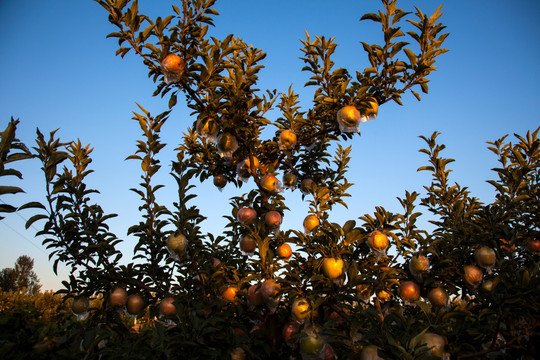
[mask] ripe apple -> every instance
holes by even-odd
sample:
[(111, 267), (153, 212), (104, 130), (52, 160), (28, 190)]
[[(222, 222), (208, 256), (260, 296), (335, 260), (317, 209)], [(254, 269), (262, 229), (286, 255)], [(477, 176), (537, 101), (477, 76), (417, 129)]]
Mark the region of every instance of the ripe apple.
[(221, 190), (222, 189), (226, 186), (227, 182), (227, 177), (221, 174), (218, 174), (213, 177), (213, 183), (217, 188)]
[(337, 121), (341, 132), (359, 132), (359, 125), (361, 121), (361, 115), (357, 108), (351, 105), (348, 105), (343, 107), (338, 111), (337, 116)]
[(275, 280), (271, 279), (266, 279), (262, 284), (260, 290), (262, 296), (265, 301), (275, 299), (281, 290), (280, 286)]
[(127, 305), (126, 303), (127, 312), (132, 315), (136, 315), (140, 313), (144, 308), (144, 301), (142, 297), (140, 295), (136, 294), (131, 294), (127, 299)]
[(183, 59), (179, 56), (175, 54), (169, 54), (162, 60), (161, 65), (162, 71), (164, 75), (164, 80), (166, 84), (174, 83), (179, 81), (184, 73), (185, 69), (185, 63)]
[(303, 353), (310, 355), (315, 355), (319, 354), (322, 350), (325, 344), (324, 339), (317, 334), (312, 332), (305, 332), (306, 336), (300, 339), (300, 347)]
[(360, 356), (360, 360), (383, 360), (382, 358), (378, 356), (378, 352), (379, 348), (377, 346), (373, 345), (368, 345), (363, 348), (361, 353)]
[(287, 129), (288, 130), (283, 130), (280, 134), (278, 145), (280, 150), (289, 150), (293, 149), (296, 145), (297, 141), (297, 137), (293, 130)]
[(376, 230), (372, 232), (371, 232), (368, 238), (368, 243), (369, 245), (374, 251), (379, 252), (385, 252), (389, 245), (389, 241), (387, 236), (383, 233), (377, 230)]
[(441, 287), (437, 287), (432, 289), (428, 292), (428, 298), (432, 305), (435, 306), (441, 306), (439, 307), (446, 306), (448, 303), (449, 297), (447, 292)]
[(486, 291), (491, 292), (493, 289), (493, 284), (494, 286), (493, 280), (484, 280), (482, 284), (482, 288)]
[(290, 258), (292, 254), (292, 250), (289, 244), (288, 243), (284, 243), (280, 245), (277, 250), (277, 253), (280, 258), (286, 259)]
[(185, 250), (187, 246), (187, 239), (183, 234), (179, 233), (175, 233), (170, 235), (167, 241), (166, 245), (170, 253), (178, 255), (182, 254)]
[(237, 216), (237, 220), (242, 224), (247, 225), (252, 224), (253, 220), (257, 217), (257, 213), (256, 210), (250, 207), (243, 207), (239, 209), (238, 208)]
[(260, 185), (262, 189), (271, 193), (278, 193), (282, 191), (282, 186), (280, 181), (273, 175), (267, 174), (262, 177), (260, 181)]
[(291, 337), (299, 332), (300, 327), (298, 323), (294, 322), (286, 324), (283, 328), (282, 333), (283, 337), (287, 344), (291, 345), (297, 342), (298, 341), (295, 337), (291, 339)]
[(296, 187), (297, 181), (297, 177), (295, 174), (288, 172), (283, 175), (283, 184), (285, 188), (294, 190)]
[(306, 216), (303, 222), (304, 230), (306, 234), (311, 233), (316, 227), (320, 225), (320, 221), (318, 217), (315, 215), (311, 214), (307, 216)]
[(230, 133), (226, 132), (218, 136), (217, 142), (217, 146), (218, 152), (221, 157), (228, 159), (232, 158), (232, 154), (238, 149), (238, 143), (236, 137)]
[(109, 298), (109, 305), (112, 307), (122, 307), (126, 305), (128, 296), (126, 291), (125, 289), (120, 287), (117, 287), (110, 293)]
[(540, 252), (540, 240), (536, 239), (530, 239), (527, 244), (530, 251), (533, 252), (537, 253)]
[(257, 284), (253, 284), (255, 285), (252, 285), (248, 288), (247, 297), (250, 303), (254, 306), (258, 306), (262, 304), (264, 299), (263, 298), (259, 288)]
[(330, 279), (334, 280), (342, 276), (343, 272), (344, 263), (342, 259), (340, 258), (324, 258), (322, 264), (324, 274)]
[(418, 284), (412, 281), (403, 281), (405, 282), (401, 282), (398, 288), (398, 293), (403, 300), (407, 302), (410, 302), (418, 300), (420, 295), (420, 288)]
[(196, 130), (202, 137), (206, 137), (212, 141), (216, 141), (219, 130), (219, 127), (215, 119), (211, 118), (198, 118), (196, 125)]
[(75, 298), (74, 298), (71, 304), (71, 308), (72, 312), (76, 315), (81, 315), (87, 312), (90, 306), (90, 302), (88, 298), (83, 296), (79, 296)]
[(238, 163), (236, 168), (237, 174), (239, 179), (245, 182), (247, 182), (247, 181), (251, 175), (252, 171), (256, 171), (256, 169), (258, 169), (260, 165), (259, 161), (257, 157), (253, 156), (253, 168), (251, 165), (251, 161), (249, 157)]
[(308, 178), (301, 180), (300, 188), (301, 192), (306, 195), (312, 192), (313, 190), (314, 182), (312, 179)]
[(428, 271), (429, 269), (430, 264), (429, 259), (425, 256), (418, 253), (417, 253), (415, 254), (414, 254), (409, 263), (409, 268), (410, 272), (414, 275), (423, 273)]
[(297, 298), (293, 303), (291, 310), (292, 317), (296, 320), (300, 322), (302, 322), (307, 318), (309, 317), (311, 313), (310, 309), (310, 305), (308, 301), (306, 299), (302, 298)]
[(230, 359), (233, 360), (244, 360), (246, 359), (246, 355), (245, 350), (240, 347), (236, 347), (235, 349), (231, 350), (230, 355)]
[(435, 356), (442, 357), (445, 355), (445, 348), (446, 342), (444, 338), (438, 334), (426, 332), (418, 338), (418, 345), (425, 344), (429, 350), (429, 353)]
[(281, 215), (278, 211), (272, 210), (265, 214), (265, 222), (267, 226), (271, 229), (275, 229), (279, 227), (280, 226), (282, 222), (282, 217)]
[(474, 265), (467, 265), (463, 267), (464, 271), (464, 281), (468, 284), (475, 287), (479, 285), (482, 281), (483, 277), (483, 273), (481, 269), (478, 267)]
[(175, 301), (173, 297), (167, 297), (163, 299), (162, 299), (159, 306), (160, 313), (166, 316), (170, 316), (175, 315), (177, 314), (177, 310), (175, 304), (174, 306), (174, 301)]
[(475, 251), (474, 255), (477, 265), (483, 268), (488, 270), (491, 269), (496, 262), (496, 255), (495, 251), (491, 248), (486, 246), (482, 246)]
[(257, 242), (256, 241), (252, 236), (248, 235), (242, 235), (240, 239), (239, 245), (241, 250), (243, 253), (252, 254), (255, 250), (257, 246)]
[(234, 286), (229, 286), (223, 291), (223, 295), (222, 293), (224, 299), (232, 302), (233, 301), (236, 299), (237, 291), (238, 293), (238, 288)]
[(379, 106), (377, 100), (374, 98), (370, 98), (368, 104), (368, 106), (364, 109), (363, 110), (361, 118), (361, 122), (365, 122), (368, 120), (373, 120), (377, 117), (378, 111)]

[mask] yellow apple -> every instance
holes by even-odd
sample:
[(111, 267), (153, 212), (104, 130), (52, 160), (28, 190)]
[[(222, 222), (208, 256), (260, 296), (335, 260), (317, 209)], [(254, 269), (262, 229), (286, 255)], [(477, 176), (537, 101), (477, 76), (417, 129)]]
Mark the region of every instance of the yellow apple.
[(340, 258), (324, 258), (322, 264), (323, 271), (324, 273), (328, 278), (333, 280), (338, 278), (342, 276), (343, 272), (344, 264), (343, 260)]
[(297, 141), (297, 137), (293, 130), (287, 129), (288, 130), (283, 130), (280, 134), (278, 145), (280, 150), (289, 150), (293, 149), (296, 145)]

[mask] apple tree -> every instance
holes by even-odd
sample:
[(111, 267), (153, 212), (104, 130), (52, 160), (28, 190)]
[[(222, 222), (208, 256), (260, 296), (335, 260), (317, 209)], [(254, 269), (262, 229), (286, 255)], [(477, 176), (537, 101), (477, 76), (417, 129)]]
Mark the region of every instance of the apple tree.
[[(345, 143), (359, 140), (359, 124), (376, 118), (379, 108), (392, 101), (402, 105), (402, 96), (409, 91), (420, 101), (420, 93), (428, 93), (429, 74), (435, 70), (436, 58), (445, 53), (441, 6), (432, 15), (400, 9), (395, 0), (382, 0), (380, 11), (360, 16), (382, 30), (381, 44), (362, 43), (370, 67), (352, 72), (332, 62), (336, 45), (333, 38), (306, 34), (300, 48), (308, 87), (315, 89), (310, 109), (303, 109), (293, 87), (283, 92), (257, 89), (265, 53), (232, 34), (220, 39), (207, 35), (217, 15), (213, 0), (183, 0), (172, 5), (172, 14), (152, 19), (139, 12), (137, 0), (98, 0), (116, 30), (107, 36), (118, 39), (117, 55), (133, 54), (141, 59), (156, 87), (153, 95), (165, 98), (167, 110), (154, 116), (141, 105), (133, 114), (143, 134), (130, 158), (141, 165), (140, 184), (131, 190), (140, 198), (141, 219), (126, 232), (136, 239), (133, 259), (125, 261), (117, 246), (122, 240), (110, 231), (107, 222), (112, 216), (91, 200), (97, 190), (86, 187), (92, 149), (78, 141), (60, 141), (55, 130), (47, 136), (38, 131), (33, 156), (40, 161), (45, 177), (46, 203), (26, 205), (39, 211), (26, 225), (38, 223), (56, 265), (61, 262), (70, 267), (72, 274), (60, 292), (75, 299), (73, 311), (81, 321), (66, 330), (68, 340), (57, 346), (88, 357), (191, 358), (416, 359), (497, 357), (512, 359), (537, 355), (539, 292), (538, 262), (539, 220), (538, 214), (540, 141), (537, 130), (512, 143), (503, 138), (489, 144), (501, 164), (492, 183), (498, 194), (495, 202), (485, 205), (465, 188), (449, 181), (451, 159), (442, 157), (444, 146), (437, 142), (438, 133), (423, 137), (428, 164), (418, 170), (432, 173), (432, 183), (425, 187), (425, 195), (407, 191), (399, 201), (404, 211), (394, 214), (381, 207), (356, 219), (331, 222), (328, 216), (336, 206), (345, 206), (351, 185), (347, 178), (351, 148)], [(178, 190), (172, 209), (162, 204), (155, 174), (162, 170), (160, 152), (165, 145), (159, 136), (179, 100), (193, 110), (171, 166), (171, 175)], [(204, 232), (205, 209), (196, 205), (195, 185), (206, 180), (231, 193), (226, 229), (218, 235)], [(309, 205), (301, 230), (281, 227), (283, 217), (288, 216), (284, 186)], [(418, 229), (419, 205), (430, 211), (434, 231)], [(88, 297), (103, 296), (100, 306), (89, 306)], [(271, 108), (280, 111), (276, 119), (268, 118)], [(251, 190), (241, 192), (246, 183)]]

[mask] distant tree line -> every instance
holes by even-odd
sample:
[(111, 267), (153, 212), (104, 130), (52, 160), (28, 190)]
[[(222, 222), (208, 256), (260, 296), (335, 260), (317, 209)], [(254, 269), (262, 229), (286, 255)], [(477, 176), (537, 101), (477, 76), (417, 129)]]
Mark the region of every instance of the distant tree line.
[(17, 259), (13, 268), (3, 268), (0, 273), (0, 289), (3, 291), (22, 291), (34, 295), (40, 292), (41, 286), (37, 274), (33, 271), (34, 259), (26, 255), (22, 255)]

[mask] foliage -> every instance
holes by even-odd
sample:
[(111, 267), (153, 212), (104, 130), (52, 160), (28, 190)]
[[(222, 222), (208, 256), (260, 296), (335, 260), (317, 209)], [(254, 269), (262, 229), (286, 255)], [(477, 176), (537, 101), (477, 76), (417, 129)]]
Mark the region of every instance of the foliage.
[[(6, 164), (25, 159), (31, 158), (31, 154), (28, 148), (18, 140), (15, 136), (16, 129), (19, 121), (12, 118), (4, 131), (0, 133), (0, 177), (9, 176), (14, 176), (22, 180), (22, 173), (16, 169), (6, 168)], [(20, 187), (14, 186), (0, 185), (0, 195), (20, 193), (24, 191)], [(3, 202), (0, 205), (0, 213), (11, 213), (18, 209), (14, 206)], [(4, 217), (0, 216), (1, 221)]]
[[(62, 322), (64, 339), (56, 354), (69, 350), (84, 357), (128, 358), (175, 358), (180, 353), (187, 358), (359, 358), (369, 345), (377, 345), (379, 356), (386, 359), (493, 358), (537, 357), (539, 292), (538, 240), (540, 227), (538, 215), (540, 141), (537, 129), (511, 143), (504, 137), (489, 144), (501, 163), (491, 181), (497, 194), (494, 203), (484, 205), (463, 186), (450, 183), (450, 159), (441, 156), (445, 146), (437, 142), (438, 133), (423, 137), (428, 164), (418, 170), (432, 173), (432, 181), (423, 195), (412, 191), (398, 199), (404, 211), (394, 214), (378, 206), (374, 212), (339, 224), (329, 222), (329, 214), (337, 204), (346, 206), (350, 149), (341, 143), (354, 139), (358, 122), (375, 116), (379, 106), (391, 100), (400, 104), (405, 91), (428, 93), (428, 78), (438, 57), (445, 52), (441, 7), (428, 17), (419, 8), (413, 13), (398, 8), (396, 1), (383, 0), (380, 12), (361, 16), (382, 26), (383, 44), (362, 43), (371, 66), (353, 74), (331, 61), (336, 45), (333, 38), (306, 35), (301, 51), (309, 79), (305, 85), (315, 87), (312, 107), (302, 111), (298, 93), (257, 89), (257, 81), (266, 54), (231, 34), (221, 39), (206, 36), (215, 16), (214, 0), (183, 0), (170, 17), (152, 19), (139, 13), (137, 0), (96, 0), (107, 12), (116, 31), (108, 35), (119, 40), (118, 56), (133, 52), (142, 59), (156, 85), (154, 96), (168, 96), (168, 110), (154, 116), (142, 106), (133, 114), (143, 132), (135, 153), (127, 158), (141, 164), (141, 183), (131, 190), (141, 198), (141, 220), (127, 231), (137, 238), (132, 262), (121, 262), (120, 239), (109, 231), (107, 221), (113, 216), (91, 201), (97, 190), (86, 188), (85, 179), (90, 172), (91, 148), (78, 142), (60, 142), (54, 130), (47, 138), (38, 130), (34, 156), (41, 161), (46, 180), (46, 204), (28, 204), (39, 211), (27, 222), (27, 227), (41, 220), (45, 242), (55, 260), (71, 266), (72, 274), (60, 292), (68, 297), (101, 297), (79, 321)], [(162, 170), (159, 154), (165, 145), (159, 136), (182, 93), (195, 118), (176, 150), (170, 171), (179, 191), (172, 209), (161, 205), (154, 175)], [(253, 182), (254, 189), (230, 197), (231, 212), (225, 215), (228, 223), (221, 235), (204, 233), (204, 210), (195, 206), (194, 180), (206, 181), (223, 176), (229, 188)], [(286, 173), (294, 174), (301, 188), (292, 192), (309, 204), (309, 213), (320, 221), (313, 229), (281, 229), (267, 219), (268, 215), (288, 216), (286, 202), (277, 177)], [(144, 326), (137, 332), (132, 329), (132, 318), (124, 316), (124, 308), (111, 305), (109, 299), (116, 286), (145, 299)], [(434, 231), (418, 229), (419, 205), (430, 211)], [(439, 352), (423, 343), (424, 334), (437, 334), (446, 346)], [(298, 297), (308, 304), (308, 315), (302, 320), (290, 311)], [(240, 237), (251, 236), (257, 243), (254, 255), (239, 250)], [(251, 206), (258, 216), (251, 221), (238, 221), (238, 209)], [(405, 281), (415, 281), (420, 293), (404, 297), (400, 290)], [(480, 261), (475, 253), (483, 245), (493, 250), (496, 258)], [(293, 246), (293, 256), (284, 260), (275, 251), (284, 242)], [(301, 344), (313, 343), (323, 338), (323, 350), (310, 355)], [(437, 287), (450, 298), (438, 304), (428, 296)], [(421, 255), (429, 260), (428, 268), (417, 270), (410, 262)], [(164, 316), (163, 299), (173, 297), (175, 310)], [(180, 57), (180, 68), (172, 69), (166, 59), (171, 53)], [(297, 137), (284, 145), (282, 131), (291, 129)], [(275, 121), (265, 117), (273, 106), (281, 113)], [(353, 132), (342, 130), (338, 121), (353, 122)], [(340, 113), (348, 105), (356, 109), (359, 116)], [(282, 331), (291, 324), (299, 330), (291, 336)], [(478, 280), (466, 271), (473, 264)]]
[(0, 274), (0, 290), (5, 291), (18, 291), (27, 292), (30, 294), (34, 294), (38, 293), (41, 287), (37, 275), (33, 270), (34, 260), (26, 255), (22, 255), (17, 260), (14, 268), (3, 268)]

